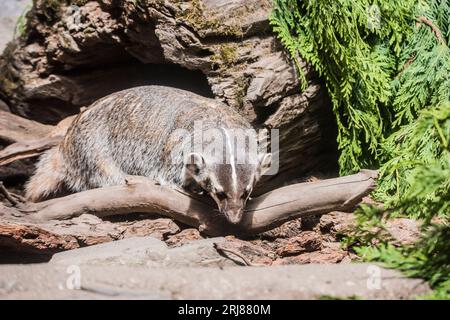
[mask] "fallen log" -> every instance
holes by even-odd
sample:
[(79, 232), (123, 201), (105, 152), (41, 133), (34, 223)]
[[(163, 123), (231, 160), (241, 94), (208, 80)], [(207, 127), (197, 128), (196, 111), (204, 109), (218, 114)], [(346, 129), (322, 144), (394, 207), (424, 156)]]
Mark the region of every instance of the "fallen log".
[(0, 151), (0, 166), (8, 164), (17, 160), (38, 156), (43, 152), (58, 144), (63, 138), (66, 132), (73, 120), (76, 116), (71, 116), (62, 120), (55, 126), (43, 125), (36, 122), (19, 117), (6, 112), (0, 112), (0, 124), (12, 122), (16, 124), (4, 128), (0, 130), (0, 139), (5, 141), (14, 142)]
[(212, 236), (231, 234), (247, 235), (260, 233), (272, 229), (291, 219), (317, 214), (322, 214), (333, 211), (345, 211), (351, 209), (375, 187), (376, 171), (364, 170), (357, 174), (314, 182), (295, 184), (274, 190), (249, 201), (243, 220), (239, 225), (230, 225), (217, 210), (212, 200), (191, 195), (179, 190), (158, 185), (144, 177), (129, 177), (124, 185), (94, 189), (38, 203), (25, 203), (9, 209), (16, 211), (15, 216), (20, 216), (26, 221), (37, 223), (46, 223), (51, 220), (58, 220), (69, 219), (87, 214), (103, 217), (133, 213), (156, 213), (197, 228), (206, 234)]
[(36, 139), (36, 137), (42, 137), (50, 133), (54, 126), (49, 125), (45, 125), (38, 122), (21, 117), (5, 111), (0, 111), (0, 140), (4, 141), (8, 143), (21, 142)]

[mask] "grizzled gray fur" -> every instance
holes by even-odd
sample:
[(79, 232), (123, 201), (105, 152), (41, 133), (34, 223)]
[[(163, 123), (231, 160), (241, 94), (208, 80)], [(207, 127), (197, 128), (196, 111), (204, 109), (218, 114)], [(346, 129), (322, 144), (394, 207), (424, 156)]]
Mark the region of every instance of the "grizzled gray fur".
[[(36, 172), (27, 185), (27, 197), (32, 201), (38, 201), (66, 194), (100, 187), (123, 184), (127, 175), (136, 175), (145, 176), (161, 183), (205, 193), (214, 198), (220, 212), (225, 215), (230, 222), (237, 223), (241, 220), (245, 205), (254, 186), (262, 174), (270, 167), (270, 154), (259, 155), (256, 159), (250, 154), (251, 161), (243, 163), (237, 160), (240, 155), (248, 154), (249, 143), (237, 146), (230, 137), (233, 128), (251, 129), (251, 125), (235, 110), (220, 102), (178, 89), (158, 86), (146, 86), (129, 89), (114, 93), (95, 102), (75, 119), (62, 142), (42, 155), (37, 165)], [(202, 122), (202, 130), (217, 129), (223, 133), (225, 144), (223, 150), (227, 155), (216, 153), (207, 155), (201, 152), (186, 152), (187, 140), (190, 144), (193, 140), (194, 124), (197, 120)], [(189, 139), (180, 139), (180, 129), (190, 133)], [(202, 141), (202, 147), (207, 147), (211, 141)]]

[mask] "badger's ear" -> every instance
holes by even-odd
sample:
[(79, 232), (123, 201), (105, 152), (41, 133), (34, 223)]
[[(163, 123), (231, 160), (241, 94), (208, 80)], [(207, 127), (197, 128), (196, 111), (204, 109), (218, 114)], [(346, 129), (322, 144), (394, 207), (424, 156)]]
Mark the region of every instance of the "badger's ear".
[(201, 155), (197, 153), (191, 153), (187, 155), (187, 156), (184, 163), (185, 167), (185, 168), (190, 174), (194, 176), (198, 176), (205, 167), (206, 165), (205, 160), (202, 155)]
[(271, 167), (272, 158), (272, 154), (270, 153), (264, 153), (266, 154), (261, 154), (258, 156), (259, 166), (259, 176), (261, 176), (265, 174)]

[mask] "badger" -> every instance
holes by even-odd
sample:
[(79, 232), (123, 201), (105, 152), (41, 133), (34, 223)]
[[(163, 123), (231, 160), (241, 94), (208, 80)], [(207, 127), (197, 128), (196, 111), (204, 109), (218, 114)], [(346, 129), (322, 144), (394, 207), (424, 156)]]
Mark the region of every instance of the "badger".
[(237, 143), (235, 131), (252, 132), (252, 125), (233, 108), (221, 102), (179, 89), (160, 86), (142, 86), (119, 91), (98, 100), (78, 115), (69, 128), (63, 140), (56, 146), (45, 152), (38, 161), (35, 172), (26, 186), (26, 197), (31, 201), (35, 202), (90, 189), (123, 184), (127, 175), (145, 176), (161, 184), (182, 188), (189, 192), (199, 193), (212, 198), (216, 203), (219, 211), (230, 223), (235, 224), (241, 221), (246, 203), (259, 178), (270, 169), (271, 154), (254, 148), (251, 136), (242, 143)]

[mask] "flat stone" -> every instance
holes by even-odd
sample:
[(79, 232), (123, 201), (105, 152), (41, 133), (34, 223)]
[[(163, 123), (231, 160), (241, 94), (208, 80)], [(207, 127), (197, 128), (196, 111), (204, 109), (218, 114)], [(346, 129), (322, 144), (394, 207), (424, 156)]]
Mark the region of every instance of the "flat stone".
[(102, 265), (144, 265), (153, 260), (162, 260), (166, 257), (168, 248), (164, 242), (152, 237), (136, 237), (122, 240), (105, 243), (67, 251), (55, 254), (50, 261), (50, 263), (68, 264), (81, 265), (79, 264)]
[(220, 255), (214, 247), (214, 243), (226, 241), (221, 237), (201, 240), (186, 244), (180, 247), (168, 248), (164, 242), (152, 237), (135, 237), (91, 246), (83, 248), (71, 250), (55, 254), (49, 262), (53, 264), (76, 265), (115, 266), (119, 266), (123, 265), (130, 266), (163, 267), (213, 266), (218, 267), (233, 266), (238, 264), (232, 260)]
[(412, 244), (420, 239), (421, 234), (420, 229), (420, 224), (417, 220), (405, 218), (397, 218), (388, 221), (386, 227), (392, 237), (399, 243), (405, 245)]
[(273, 262), (274, 265), (282, 265), (305, 264), (333, 264), (340, 263), (344, 258), (348, 256), (346, 252), (342, 250), (338, 250), (329, 248), (324, 248), (319, 251), (310, 252), (306, 252), (302, 254), (294, 256), (290, 256), (278, 259)]
[(165, 260), (161, 262), (155, 260), (155, 264), (161, 264), (167, 267), (183, 267), (190, 266), (213, 267), (221, 267), (238, 265), (238, 263), (224, 256), (220, 255), (214, 247), (214, 243), (221, 243), (226, 240), (222, 237), (218, 237), (216, 238), (212, 238), (195, 241), (182, 246), (173, 248), (168, 250)]
[(286, 241), (286, 243), (276, 250), (276, 253), (281, 256), (285, 256), (290, 255), (306, 252), (316, 251), (321, 249), (322, 243), (321, 235), (313, 231), (305, 231), (297, 236), (293, 237)]
[(344, 232), (351, 229), (356, 223), (354, 214), (343, 212), (336, 211), (325, 214), (320, 217), (320, 230), (324, 233), (328, 233), (335, 234), (340, 232)]
[(5, 299), (175, 299), (319, 299), (323, 297), (373, 299), (412, 299), (417, 295), (428, 293), (430, 289), (422, 280), (407, 278), (397, 271), (384, 269), (371, 264), (306, 265), (288, 266), (207, 268), (203, 267), (153, 268), (142, 266), (107, 266), (73, 265), (67, 266), (50, 264), (12, 265), (0, 265), (0, 298)]
[(200, 233), (198, 229), (194, 228), (187, 228), (189, 229), (185, 229), (178, 233), (170, 236), (168, 238), (165, 242), (171, 247), (180, 246), (190, 242), (203, 239), (203, 237)]

